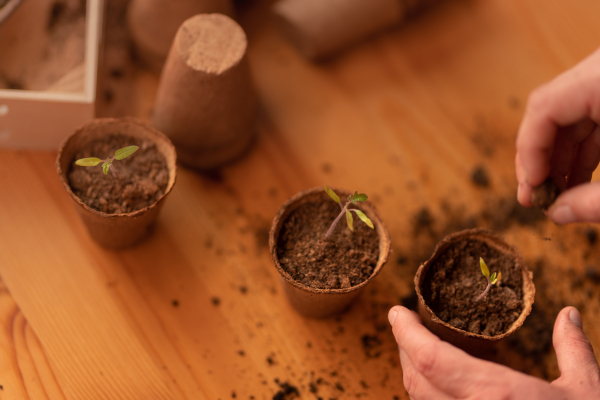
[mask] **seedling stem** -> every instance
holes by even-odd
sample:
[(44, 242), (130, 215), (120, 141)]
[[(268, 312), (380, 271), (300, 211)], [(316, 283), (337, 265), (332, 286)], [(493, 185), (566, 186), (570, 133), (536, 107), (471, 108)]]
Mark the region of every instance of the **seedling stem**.
[(340, 214), (336, 217), (325, 236), (325, 240), (329, 239), (337, 224), (345, 213), (348, 226), (351, 231), (353, 231), (353, 221), (352, 212), (355, 212), (360, 219), (371, 228), (374, 229), (374, 226), (371, 220), (361, 211), (357, 209), (348, 209), (349, 205), (368, 200), (367, 194), (356, 192), (348, 197), (348, 201), (343, 206), (340, 199), (334, 191), (327, 186), (324, 186), (325, 190), (330, 197), (340, 206), (341, 210)]
[(493, 285), (500, 281), (501, 277), (501, 272), (494, 272), (491, 276), (488, 268), (482, 257), (480, 257), (480, 268), (483, 274), (487, 278), (488, 284), (484, 291), (476, 300), (477, 303), (484, 298), (490, 290), (492, 285)]

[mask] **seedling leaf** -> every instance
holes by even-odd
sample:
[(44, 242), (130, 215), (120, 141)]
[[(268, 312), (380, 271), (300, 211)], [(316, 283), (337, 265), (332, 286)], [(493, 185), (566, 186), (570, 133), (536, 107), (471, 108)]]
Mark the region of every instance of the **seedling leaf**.
[(490, 280), (492, 281), (492, 285), (495, 281), (497, 273), (495, 272), (491, 274)]
[(337, 203), (341, 205), (341, 202), (339, 196), (331, 189), (328, 186), (324, 185), (324, 188), (327, 194)]
[(86, 158), (80, 159), (75, 162), (77, 165), (84, 166), (95, 166), (102, 162), (103, 160), (93, 157), (89, 157), (91, 158)]
[(109, 163), (105, 162), (102, 166), (104, 174), (107, 175), (108, 171), (109, 171), (110, 165)]
[(483, 258), (480, 257), (480, 267), (483, 274), (485, 276), (488, 278), (489, 278), (490, 274), (489, 270), (486, 264), (483, 259)]
[(361, 211), (356, 209), (352, 209), (351, 211), (354, 211), (361, 220), (371, 228), (374, 229), (374, 226), (371, 220)]
[(495, 277), (496, 273), (493, 274), (491, 279), (491, 283), (494, 284), (495, 284), (500, 280), (501, 276), (501, 272), (498, 272), (497, 277), (496, 276)]
[(368, 198), (368, 196), (366, 194), (362, 193), (355, 193), (354, 197), (353, 195), (353, 200), (356, 201), (363, 202), (367, 200)]
[(136, 152), (139, 148), (138, 146), (130, 146), (120, 149), (115, 152), (114, 159), (119, 160), (121, 160), (127, 157)]
[(351, 231), (353, 231), (353, 219), (352, 215), (350, 211), (346, 210), (346, 217), (348, 226)]

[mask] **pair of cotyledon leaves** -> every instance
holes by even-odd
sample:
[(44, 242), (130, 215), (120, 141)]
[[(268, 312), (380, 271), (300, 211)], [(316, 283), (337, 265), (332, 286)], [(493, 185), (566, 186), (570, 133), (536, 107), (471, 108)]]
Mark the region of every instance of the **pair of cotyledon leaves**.
[(494, 284), (501, 279), (501, 272), (496, 273), (495, 271), (490, 277), (490, 272), (488, 267), (483, 259), (483, 258), (480, 257), (480, 267), (483, 274), (486, 278), (488, 278), (492, 285)]
[(348, 197), (349, 202), (344, 206), (341, 201), (338, 195), (331, 189), (327, 186), (324, 186), (326, 193), (337, 203), (345, 210), (347, 223), (350, 230), (353, 231), (353, 218), (351, 212), (355, 212), (360, 219), (371, 228), (374, 229), (374, 226), (371, 220), (361, 211), (357, 209), (347, 209), (348, 203), (356, 204), (359, 202), (365, 202), (369, 197), (365, 194), (356, 192)]
[(112, 158), (106, 160), (102, 160), (96, 157), (92, 157), (80, 159), (75, 162), (77, 165), (84, 166), (95, 166), (103, 162), (102, 168), (105, 175), (107, 174), (112, 164), (112, 160), (121, 160), (127, 157), (136, 152), (140, 148), (137, 146), (129, 146), (124, 148), (117, 150)]

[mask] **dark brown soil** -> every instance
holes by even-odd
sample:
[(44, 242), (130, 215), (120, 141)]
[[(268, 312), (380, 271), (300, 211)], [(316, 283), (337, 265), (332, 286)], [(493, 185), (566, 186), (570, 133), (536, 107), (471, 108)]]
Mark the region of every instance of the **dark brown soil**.
[(559, 195), (561, 191), (552, 178), (549, 177), (539, 186), (534, 189), (532, 195), (531, 200), (534, 206), (539, 207), (546, 210), (551, 206)]
[[(169, 175), (165, 159), (152, 142), (121, 135), (108, 135), (101, 140), (92, 142), (78, 152), (72, 162), (72, 166), (68, 176), (69, 184), (75, 195), (92, 208), (108, 214), (129, 213), (142, 209), (155, 203), (165, 192), (168, 182)], [(136, 145), (140, 147), (138, 151), (123, 160), (113, 162), (119, 178), (114, 177), (110, 171), (106, 176), (102, 170), (102, 163), (94, 167), (82, 167), (74, 164), (75, 160), (88, 157), (95, 157), (103, 159), (113, 156), (116, 150), (131, 145)]]
[(314, 288), (331, 289), (348, 288), (359, 284), (371, 276), (376, 266), (379, 254), (379, 241), (378, 234), (357, 218), (354, 219), (354, 233), (349, 230), (344, 217), (338, 223), (329, 240), (325, 241), (324, 237), (331, 224), (340, 212), (340, 208), (335, 202), (327, 200), (321, 203), (308, 203), (301, 206), (290, 214), (284, 222), (278, 239), (277, 252), (282, 268), (291, 275), (294, 280)]
[[(423, 296), (427, 304), (440, 319), (459, 329), (488, 336), (494, 336), (506, 332), (522, 312), (522, 277), (521, 266), (515, 258), (501, 253), (483, 242), (470, 240), (464, 240), (451, 245), (431, 266), (427, 272), (423, 286)], [(501, 281), (492, 287), (487, 295), (479, 303), (475, 299), (482, 293), (487, 285), (487, 281), (481, 272), (479, 265), (480, 256), (484, 259), (491, 273), (500, 271), (502, 275)]]

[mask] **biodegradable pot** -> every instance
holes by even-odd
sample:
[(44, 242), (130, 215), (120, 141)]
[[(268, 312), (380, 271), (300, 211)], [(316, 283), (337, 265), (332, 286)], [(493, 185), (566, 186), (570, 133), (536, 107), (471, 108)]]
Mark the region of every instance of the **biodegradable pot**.
[[(338, 314), (345, 310), (350, 304), (364, 289), (381, 270), (388, 259), (391, 243), (388, 231), (386, 227), (373, 205), (369, 203), (359, 203), (356, 207), (364, 212), (372, 220), (379, 237), (379, 257), (375, 268), (372, 274), (368, 279), (353, 287), (341, 289), (325, 289), (313, 288), (296, 281), (282, 268), (277, 252), (277, 245), (279, 234), (283, 224), (292, 211), (296, 210), (300, 206), (307, 203), (332, 201), (321, 186), (298, 193), (281, 206), (273, 221), (269, 236), (270, 251), (276, 268), (280, 275), (283, 289), (290, 303), (302, 315), (314, 318), (322, 318)], [(352, 193), (342, 190), (332, 188), (342, 199), (346, 198)]]
[[(92, 120), (79, 128), (61, 144), (56, 163), (57, 170), (63, 186), (74, 202), (77, 210), (93, 239), (101, 245), (108, 248), (123, 248), (131, 246), (139, 242), (149, 234), (153, 222), (157, 216), (167, 196), (171, 192), (176, 180), (176, 155), (175, 148), (167, 137), (157, 130), (134, 118), (128, 117), (119, 119), (108, 118)], [(135, 212), (120, 214), (109, 214), (93, 209), (84, 203), (74, 194), (69, 185), (67, 176), (74, 161), (75, 154), (88, 143), (100, 138), (105, 135), (115, 133), (141, 138), (155, 143), (158, 150), (165, 158), (169, 174), (167, 187), (164, 194), (153, 204)]]
[(171, 44), (180, 25), (187, 19), (197, 14), (212, 13), (219, 13), (233, 16), (234, 10), (231, 0), (132, 0), (128, 7), (127, 16), (128, 27), (136, 47), (136, 53), (152, 70), (158, 73), (162, 68), (168, 54)]
[(300, 0), (281, 0), (273, 6), (273, 11), (283, 32), (305, 57), (313, 60), (326, 58), (372, 35), (380, 32), (401, 21), (416, 10), (432, 0)]
[[(418, 300), (418, 312), (424, 325), (432, 332), (442, 339), (474, 355), (483, 355), (492, 351), (496, 343), (517, 331), (523, 324), (526, 318), (530, 314), (534, 300), (535, 288), (533, 281), (533, 274), (527, 268), (519, 254), (500, 237), (487, 230), (479, 228), (460, 231), (447, 236), (438, 243), (431, 258), (421, 265), (414, 278)], [(426, 303), (422, 293), (422, 288), (427, 272), (432, 264), (446, 251), (451, 244), (465, 240), (483, 242), (499, 252), (517, 260), (521, 267), (523, 282), (523, 310), (517, 319), (505, 333), (494, 336), (489, 336), (473, 333), (456, 328), (438, 318)]]
[(205, 170), (217, 168), (240, 156), (250, 145), (256, 132), (257, 97), (252, 83), (246, 54), (247, 42), (246, 35), (240, 26), (229, 17), (219, 14), (201, 14), (188, 19), (181, 26), (175, 38), (159, 82), (153, 116), (154, 125), (169, 137), (176, 146), (179, 160), (183, 165)]

